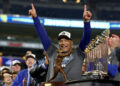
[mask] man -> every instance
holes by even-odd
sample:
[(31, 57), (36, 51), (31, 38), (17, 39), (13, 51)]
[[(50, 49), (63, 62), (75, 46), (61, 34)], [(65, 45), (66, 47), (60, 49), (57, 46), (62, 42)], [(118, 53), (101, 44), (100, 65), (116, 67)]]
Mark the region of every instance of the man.
[(19, 73), (17, 72), (21, 71), (22, 67), (21, 69), (21, 62), (18, 60), (14, 60), (12, 63), (13, 70), (12, 71), (12, 72), (16, 72)]
[(120, 65), (119, 66), (120, 62), (120, 52), (119, 54), (120, 50), (120, 37), (114, 34), (113, 33), (111, 38), (110, 36), (108, 39), (108, 44), (111, 50), (111, 52), (108, 59), (109, 59), (108, 70), (108, 72), (111, 77), (111, 79), (113, 79), (119, 81), (120, 81), (120, 72), (119, 74), (120, 69), (119, 71)]
[(45, 81), (47, 72), (47, 68), (49, 64), (47, 52), (46, 54), (46, 51), (43, 51), (43, 54), (45, 57), (41, 59), (38, 59), (34, 65), (31, 69), (30, 71), (30, 75), (31, 75), (33, 79), (34, 77), (35, 82), (35, 86), (39, 86), (40, 83)]
[[(62, 65), (64, 65), (63, 67), (65, 72), (70, 80), (80, 80), (81, 78), (81, 68), (83, 61), (85, 57), (85, 54), (81, 51), (84, 51), (85, 48), (88, 44), (90, 40), (91, 35), (90, 22), (89, 22), (91, 18), (92, 14), (91, 15), (90, 11), (87, 11), (87, 7), (88, 6), (84, 5), (84, 11), (83, 15), (84, 21), (84, 33), (81, 41), (78, 47), (73, 50), (71, 54), (67, 57), (64, 57), (67, 59), (63, 59)], [(53, 73), (54, 69), (54, 66), (55, 60), (57, 56), (57, 49), (58, 51), (57, 47), (54, 46), (51, 42), (45, 30), (42, 25), (41, 25), (37, 16), (36, 11), (33, 4), (32, 5), (32, 9), (29, 10), (29, 14), (33, 17), (34, 23), (36, 30), (37, 31), (42, 43), (44, 47), (44, 50), (47, 51), (49, 59), (49, 63), (47, 77), (46, 81), (47, 80), (48, 80), (53, 76), (54, 72)], [(71, 38), (71, 33), (70, 33), (66, 31), (63, 31), (59, 34), (58, 39), (59, 43), (59, 47), (60, 51), (67, 53), (71, 51), (73, 49), (72, 44), (73, 46), (72, 36)], [(58, 73), (57, 77), (52, 81), (65, 81), (65, 80), (61, 73)]]
[(30, 78), (31, 80), (29, 72), (36, 60), (35, 61), (35, 57), (36, 59), (35, 54), (30, 54), (26, 56), (26, 64), (28, 68), (21, 71), (20, 71), (14, 80), (12, 86), (25, 86), (23, 85), (28, 86), (32, 86), (31, 83)]

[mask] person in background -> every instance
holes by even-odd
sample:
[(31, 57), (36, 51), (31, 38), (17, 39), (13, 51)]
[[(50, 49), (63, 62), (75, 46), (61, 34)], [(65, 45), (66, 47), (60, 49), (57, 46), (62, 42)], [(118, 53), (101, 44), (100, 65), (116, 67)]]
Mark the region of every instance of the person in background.
[[(15, 60), (13, 61), (12, 62), (12, 72), (17, 72), (17, 74), (20, 70), (21, 72), (22, 67), (21, 66), (21, 62), (19, 60)], [(13, 70), (13, 68), (14, 68), (14, 69)]]
[(40, 83), (45, 81), (47, 72), (47, 69), (49, 65), (48, 56), (45, 50), (43, 52), (44, 58), (37, 60), (36, 62), (30, 71), (31, 76), (34, 78), (35, 82), (35, 86), (39, 86)]
[(18, 73), (16, 72), (12, 72), (12, 76), (13, 80), (15, 79)]
[(120, 75), (119, 71), (120, 65), (119, 66), (120, 60), (120, 56), (119, 58), (120, 54), (119, 51), (120, 53), (120, 37), (118, 35), (112, 34), (112, 36), (108, 38), (108, 44), (110, 48), (111, 52), (109, 55), (108, 61), (109, 59), (108, 64), (109, 62), (108, 67), (108, 72), (110, 76), (110, 80), (111, 79), (115, 80), (120, 81)]
[(0, 69), (1, 71), (1, 75), (3, 72), (10, 71), (11, 71), (9, 66), (2, 66)]
[(19, 72), (15, 79), (14, 78), (12, 86), (34, 86), (32, 82), (31, 84), (32, 80), (31, 82), (31, 77), (29, 73), (30, 70), (35, 62), (36, 62), (36, 58), (35, 54), (30, 54), (26, 56), (26, 62), (25, 60), (27, 67), (27, 69), (25, 69)]
[(26, 58), (27, 55), (32, 54), (32, 51), (28, 50), (29, 51), (26, 51), (25, 55), (21, 58), (25, 61), (21, 62), (21, 65), (24, 70), (25, 68), (26, 70), (27, 66), (25, 62)]
[(29, 51), (26, 51), (25, 55), (21, 58), (24, 60), (25, 60), (27, 55), (32, 54), (32, 51), (28, 50)]
[(2, 74), (5, 72), (11, 72), (10, 67), (6, 66), (2, 66), (0, 69), (0, 85), (3, 85)]
[(2, 74), (3, 85), (1, 86), (11, 86), (12, 84), (12, 80), (13, 82), (12, 77), (12, 73), (8, 71), (4, 72)]

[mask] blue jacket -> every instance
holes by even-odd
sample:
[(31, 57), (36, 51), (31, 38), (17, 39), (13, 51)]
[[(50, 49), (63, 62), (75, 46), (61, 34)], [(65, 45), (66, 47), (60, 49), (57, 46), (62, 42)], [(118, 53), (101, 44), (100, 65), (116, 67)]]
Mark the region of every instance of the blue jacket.
[(13, 81), (13, 82), (12, 86), (23, 86), (23, 79), (26, 78), (27, 80), (28, 70), (29, 69), (25, 69), (21, 71), (20, 71), (16, 77)]

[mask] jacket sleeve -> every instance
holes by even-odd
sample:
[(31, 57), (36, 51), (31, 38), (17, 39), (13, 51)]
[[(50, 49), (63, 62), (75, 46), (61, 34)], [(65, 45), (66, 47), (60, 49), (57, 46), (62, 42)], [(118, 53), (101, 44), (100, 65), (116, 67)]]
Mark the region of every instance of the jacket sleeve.
[(118, 74), (118, 66), (113, 64), (111, 65), (112, 64), (108, 64), (108, 74), (113, 77)]
[(84, 31), (80, 42), (79, 47), (83, 52), (84, 50), (89, 43), (91, 38), (91, 33), (90, 22), (84, 22)]
[(23, 84), (22, 83), (24, 74), (21, 73), (23, 72), (19, 72), (15, 79), (13, 81), (12, 86), (23, 86)]
[(45, 50), (47, 51), (48, 47), (51, 45), (51, 42), (49, 38), (45, 29), (41, 23), (40, 22), (38, 17), (34, 18), (33, 19), (35, 28), (38, 35), (42, 43)]
[(30, 71), (30, 75), (35, 79), (40, 82), (43, 81), (44, 81), (45, 77), (47, 73), (47, 65), (46, 65), (43, 63), (42, 62), (40, 59), (39, 62), (35, 63), (31, 70)]

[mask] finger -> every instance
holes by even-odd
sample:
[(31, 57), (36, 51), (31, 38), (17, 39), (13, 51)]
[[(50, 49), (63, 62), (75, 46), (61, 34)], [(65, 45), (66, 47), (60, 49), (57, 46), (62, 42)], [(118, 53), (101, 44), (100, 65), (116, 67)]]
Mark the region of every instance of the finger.
[(112, 37), (118, 38), (120, 37), (114, 34), (112, 34)]
[(31, 15), (32, 10), (29, 10), (29, 15)]
[(91, 17), (92, 15), (93, 14), (89, 11), (87, 11), (88, 16)]
[(32, 2), (32, 9), (36, 9), (35, 8)]
[(84, 12), (87, 11), (87, 5), (85, 3), (84, 8)]
[(85, 17), (86, 20), (90, 20), (90, 17), (86, 16)]

